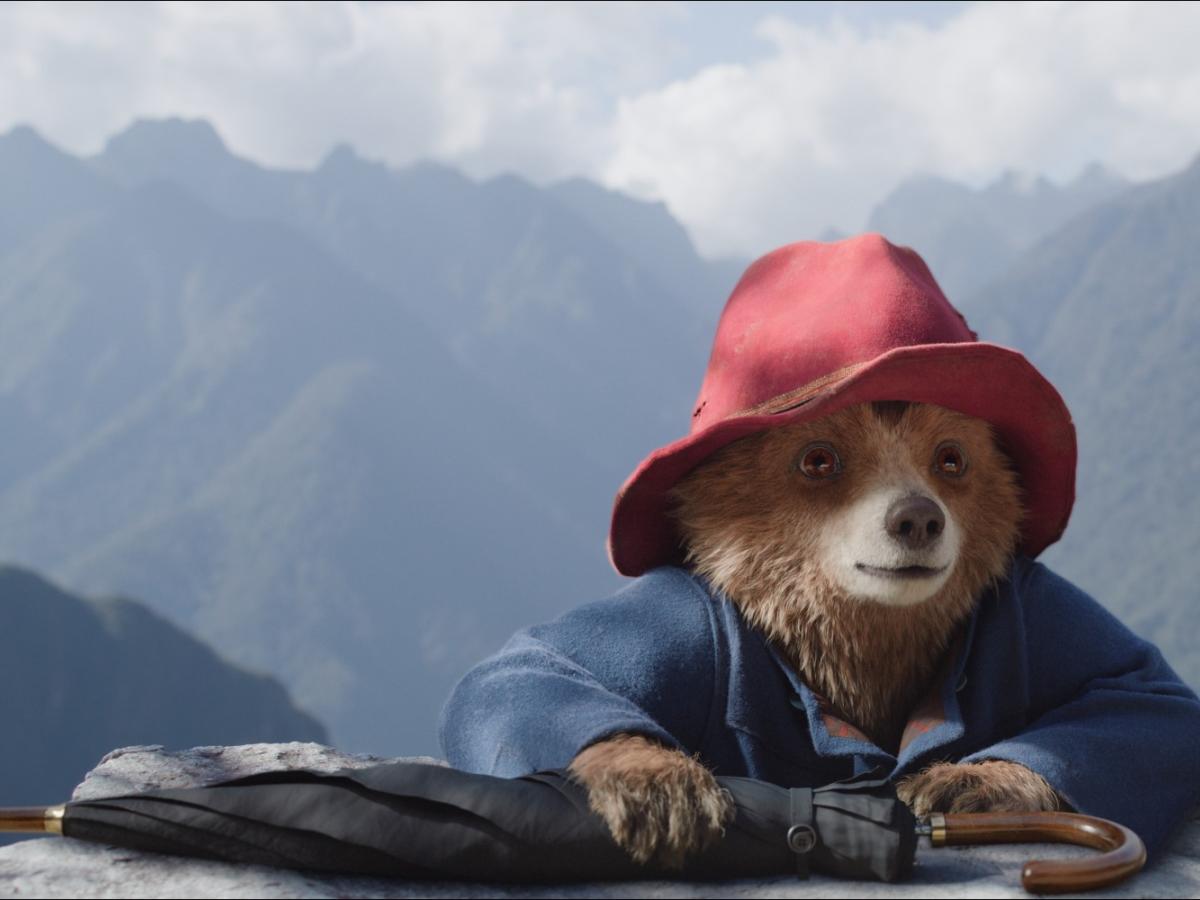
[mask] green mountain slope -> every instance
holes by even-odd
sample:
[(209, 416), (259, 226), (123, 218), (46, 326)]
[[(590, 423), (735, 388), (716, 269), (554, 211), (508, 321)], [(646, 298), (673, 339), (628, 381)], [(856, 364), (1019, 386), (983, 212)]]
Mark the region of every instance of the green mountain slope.
[(6, 736), (0, 751), (0, 795), (8, 805), (58, 802), (68, 798), (73, 787), (101, 756), (116, 747), (138, 744), (162, 744), (173, 748), (261, 741), (326, 740), (326, 731), (316, 720), (297, 710), (277, 680), (237, 668), (141, 604), (128, 599), (88, 600), (65, 592), (28, 570), (4, 565), (0, 569), (0, 711)]
[(983, 337), (1022, 348), (1059, 388), (1072, 411), (1079, 432), (1080, 460), (1076, 510), (1063, 542), (1046, 554), (1046, 561), (1083, 586), (1144, 635), (1158, 642), (1189, 683), (1200, 685), (1200, 656), (1193, 637), (1200, 631), (1200, 401), (1200, 255), (1200, 159), (1183, 173), (1132, 189), (1073, 221), (1017, 261), (1009, 273), (963, 303), (965, 312)]

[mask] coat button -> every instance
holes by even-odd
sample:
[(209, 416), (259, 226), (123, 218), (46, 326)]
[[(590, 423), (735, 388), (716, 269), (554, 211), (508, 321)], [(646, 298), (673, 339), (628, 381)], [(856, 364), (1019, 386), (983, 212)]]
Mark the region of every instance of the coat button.
[(811, 826), (800, 824), (791, 826), (787, 834), (788, 847), (796, 854), (805, 854), (811, 852), (815, 847), (817, 842), (815, 830)]

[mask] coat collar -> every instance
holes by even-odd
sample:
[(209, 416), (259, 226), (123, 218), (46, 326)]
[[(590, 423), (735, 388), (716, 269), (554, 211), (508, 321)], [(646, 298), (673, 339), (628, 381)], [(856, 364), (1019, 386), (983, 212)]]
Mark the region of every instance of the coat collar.
[(965, 673), (974, 642), (982, 602), (978, 603), (953, 644), (941, 673), (927, 697), (916, 706), (904, 733), (898, 758), (875, 745), (854, 726), (844, 721), (804, 682), (760, 631), (749, 627), (732, 601), (702, 578), (697, 579), (717, 602), (728, 643), (728, 685), (725, 714), (726, 725), (755, 737), (767, 751), (794, 760), (804, 752), (827, 758), (847, 757), (862, 760), (858, 768), (881, 766), (893, 774), (913, 767), (917, 761), (961, 738), (966, 730), (957, 696), (965, 684)]

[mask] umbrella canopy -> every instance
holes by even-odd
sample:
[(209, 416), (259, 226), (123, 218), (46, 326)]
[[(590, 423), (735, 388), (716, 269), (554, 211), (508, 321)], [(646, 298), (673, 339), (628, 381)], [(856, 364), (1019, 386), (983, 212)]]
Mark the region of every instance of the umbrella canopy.
[(603, 821), (589, 810), (585, 789), (558, 771), (507, 780), (423, 763), (402, 762), (327, 774), (304, 771), (272, 772), (199, 788), (157, 790), (134, 795), (68, 803), (60, 821), (63, 835), (138, 849), (300, 869), (419, 878), (521, 882), (591, 881), (661, 876), (714, 879), (805, 873), (809, 868), (842, 877), (894, 881), (911, 873), (917, 838), (914, 818), (886, 781), (869, 776), (814, 789), (789, 789), (746, 778), (718, 778), (736, 802), (736, 814), (723, 839), (678, 872), (636, 864), (613, 840)]

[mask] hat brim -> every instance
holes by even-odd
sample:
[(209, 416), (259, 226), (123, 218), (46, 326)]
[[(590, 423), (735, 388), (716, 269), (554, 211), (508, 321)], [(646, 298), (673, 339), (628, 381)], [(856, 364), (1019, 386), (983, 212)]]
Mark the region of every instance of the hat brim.
[(620, 574), (638, 576), (658, 565), (679, 564), (684, 556), (670, 514), (669, 492), (678, 482), (713, 453), (737, 439), (759, 431), (818, 419), (855, 404), (888, 399), (938, 405), (991, 422), (1021, 477), (1025, 506), (1021, 551), (1034, 558), (1063, 534), (1073, 505), (1077, 450), (1075, 432), (1069, 411), (1056, 389), (1016, 350), (982, 342), (903, 346), (824, 380), (810, 392), (797, 391), (785, 398), (779, 411), (750, 413), (728, 417), (650, 454), (629, 477), (616, 496), (608, 542), (609, 559)]

